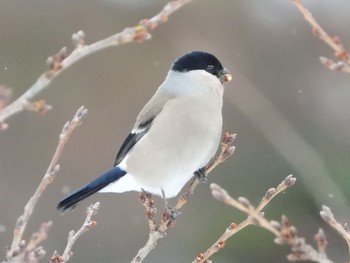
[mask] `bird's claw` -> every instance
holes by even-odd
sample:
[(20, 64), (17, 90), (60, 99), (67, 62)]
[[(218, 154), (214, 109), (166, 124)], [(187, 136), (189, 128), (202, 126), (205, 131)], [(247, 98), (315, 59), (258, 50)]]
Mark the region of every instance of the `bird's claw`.
[(164, 220), (169, 220), (169, 224), (174, 225), (175, 225), (175, 220), (177, 216), (181, 214), (181, 212), (177, 209), (169, 205), (169, 204), (165, 196), (165, 194), (164, 190), (162, 190), (162, 194), (165, 205), (164, 211), (162, 215)]
[(199, 169), (194, 173), (195, 177), (199, 179), (201, 183), (208, 183), (207, 175), (204, 167)]
[(147, 200), (151, 200), (152, 199), (152, 195), (151, 193), (147, 191), (142, 188), (141, 187), (141, 192), (140, 192), (138, 197), (141, 203), (145, 203)]
[(164, 214), (163, 216), (167, 219), (173, 224), (174, 224), (177, 216), (181, 214), (180, 210), (170, 206), (171, 205), (166, 205), (165, 209)]

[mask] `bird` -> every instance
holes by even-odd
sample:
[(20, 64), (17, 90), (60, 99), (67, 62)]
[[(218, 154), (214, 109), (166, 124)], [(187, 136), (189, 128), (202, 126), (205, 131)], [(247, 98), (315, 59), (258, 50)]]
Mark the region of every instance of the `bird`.
[(231, 81), (232, 76), (216, 57), (210, 53), (202, 51), (191, 51), (176, 59), (172, 65), (164, 81), (158, 88), (153, 96), (145, 105), (137, 117), (135, 124), (118, 151), (113, 167), (95, 179), (63, 198), (57, 205), (57, 209), (63, 212), (71, 210), (83, 200), (97, 192), (105, 193), (110, 192), (120, 193), (128, 191), (146, 192), (163, 197), (165, 200), (176, 196), (187, 182), (196, 174), (203, 175), (205, 167), (216, 154), (220, 141), (222, 130), (222, 112), (224, 83)]

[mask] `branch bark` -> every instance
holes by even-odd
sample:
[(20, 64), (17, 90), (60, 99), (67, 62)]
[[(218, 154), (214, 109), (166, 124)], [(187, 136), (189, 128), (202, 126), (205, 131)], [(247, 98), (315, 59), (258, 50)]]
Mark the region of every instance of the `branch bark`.
[(36, 81), (26, 92), (13, 102), (1, 110), (0, 111), (0, 127), (6, 128), (8, 126), (3, 122), (13, 115), (18, 113), (26, 109), (32, 110), (40, 112), (50, 109), (50, 106), (48, 105), (42, 100), (32, 103), (31, 100), (40, 92), (49, 86), (54, 79), (78, 61), (92, 54), (110, 47), (112, 47), (132, 42), (141, 42), (151, 38), (151, 32), (161, 24), (166, 22), (169, 16), (183, 6), (193, 1), (194, 0), (175, 0), (170, 2), (156, 15), (149, 19), (141, 20), (139, 24), (133, 27), (126, 28), (121, 32), (96, 42), (89, 45), (85, 44), (85, 35), (83, 31), (80, 31), (72, 35), (72, 41), (76, 48), (67, 56), (67, 50), (64, 46), (58, 53), (47, 59), (48, 69), (45, 73), (40, 76)]
[(62, 130), (59, 136), (59, 140), (58, 145), (47, 170), (42, 180), (33, 195), (25, 206), (23, 214), (18, 218), (13, 232), (13, 238), (12, 243), (6, 255), (6, 262), (12, 262), (14, 258), (19, 256), (20, 252), (23, 251), (23, 242), (22, 237), (28, 222), (39, 199), (47, 187), (53, 180), (60, 167), (58, 163), (59, 159), (66, 144), (70, 136), (74, 129), (80, 125), (83, 119), (87, 113), (87, 108), (86, 110), (83, 106), (78, 109), (73, 118), (72, 121), (68, 122), (64, 125)]
[(62, 255), (63, 256), (58, 255), (57, 251), (54, 252), (50, 259), (50, 263), (64, 263), (69, 261), (73, 255), (72, 249), (75, 243), (80, 237), (83, 234), (88, 231), (93, 227), (97, 225), (96, 221), (91, 220), (92, 216), (93, 216), (97, 213), (100, 206), (100, 202), (96, 202), (96, 203), (91, 205), (87, 208), (85, 221), (84, 222), (80, 229), (76, 232), (73, 230), (70, 231), (68, 235), (68, 241), (65, 249)]
[[(275, 243), (282, 245), (289, 245), (291, 249), (291, 253), (287, 257), (289, 261), (309, 261), (323, 263), (334, 263), (326, 256), (325, 249), (327, 242), (325, 236), (321, 229), (315, 236), (318, 246), (318, 250), (314, 249), (311, 245), (307, 244), (304, 238), (298, 236), (296, 227), (291, 226), (286, 216), (283, 215), (280, 222), (272, 220), (272, 221), (267, 220), (261, 210), (272, 198), (294, 184), (296, 179), (290, 175), (279, 185), (276, 189), (272, 188), (268, 190), (257, 208), (251, 205), (248, 199), (241, 197), (235, 199), (228, 194), (225, 190), (216, 184), (212, 184), (211, 187), (213, 196), (218, 200), (247, 214), (248, 218), (242, 222), (244, 226), (251, 225), (255, 225), (263, 228), (269, 231), (275, 235)], [(212, 246), (203, 254), (199, 254), (193, 263), (210, 263), (208, 259), (212, 254), (216, 252), (225, 245), (225, 238), (229, 237), (228, 232), (234, 234), (241, 230), (231, 224), (231, 226), (226, 230), (224, 235)], [(331, 215), (327, 218), (331, 219)]]
[[(247, 219), (238, 224), (232, 222), (225, 231), (214, 244), (203, 253), (199, 253), (193, 263), (208, 263), (211, 256), (219, 251), (224, 245), (227, 239), (229, 238), (246, 227), (252, 224), (248, 217)], [(253, 209), (253, 214), (259, 214), (272, 199), (280, 193), (285, 191), (286, 189), (294, 184), (296, 179), (289, 174), (276, 188), (271, 188), (266, 192), (264, 196), (261, 200), (257, 208)], [(228, 195), (228, 193), (219, 186), (215, 184), (211, 184), (212, 193), (215, 198), (231, 206), (236, 207), (236, 204), (240, 210), (244, 209), (243, 213), (247, 211), (248, 207), (251, 209), (252, 207), (247, 199), (243, 198), (240, 198), (240, 203)], [(246, 204), (244, 207), (242, 203)]]
[(323, 220), (325, 221), (333, 228), (343, 237), (346, 242), (348, 246), (349, 259), (348, 259), (347, 263), (350, 263), (350, 233), (349, 228), (347, 224), (343, 224), (345, 225), (340, 224), (334, 216), (330, 208), (324, 205), (323, 204), (320, 214)]
[(310, 11), (302, 4), (300, 0), (293, 0), (293, 2), (299, 10), (303, 15), (306, 21), (310, 24), (312, 28), (312, 32), (328, 45), (335, 51), (334, 56), (342, 61), (335, 62), (332, 60), (324, 57), (320, 57), (321, 63), (330, 69), (335, 70), (346, 73), (350, 73), (350, 55), (348, 51), (344, 47), (339, 37), (336, 36), (332, 37), (324, 30), (312, 15)]

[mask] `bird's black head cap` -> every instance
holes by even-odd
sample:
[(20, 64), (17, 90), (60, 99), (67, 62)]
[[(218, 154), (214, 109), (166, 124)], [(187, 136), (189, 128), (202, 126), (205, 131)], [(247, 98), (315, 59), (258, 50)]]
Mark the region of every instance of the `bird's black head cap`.
[(204, 70), (213, 75), (214, 75), (219, 78), (220, 76), (220, 72), (222, 72), (224, 68), (223, 67), (219, 60), (213, 55), (209, 53), (201, 51), (193, 51), (189, 53), (188, 53), (181, 57), (176, 60), (172, 67), (172, 70), (180, 72), (186, 72), (194, 70)]

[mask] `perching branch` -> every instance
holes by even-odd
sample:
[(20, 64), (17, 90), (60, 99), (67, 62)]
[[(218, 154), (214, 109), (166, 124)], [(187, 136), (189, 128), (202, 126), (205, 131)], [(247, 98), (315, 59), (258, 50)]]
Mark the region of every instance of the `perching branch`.
[[(13, 240), (11, 245), (7, 253), (6, 258), (6, 262), (11, 262), (23, 252), (23, 248), (25, 243), (22, 239), (25, 229), (29, 219), (33, 212), (34, 208), (42, 194), (46, 188), (53, 180), (60, 167), (58, 161), (61, 155), (65, 145), (74, 129), (81, 124), (82, 120), (88, 112), (83, 106), (78, 109), (73, 118), (72, 121), (68, 122), (64, 125), (62, 130), (59, 136), (59, 140), (58, 145), (47, 170), (42, 180), (33, 195), (25, 206), (23, 214), (18, 218), (13, 232)], [(30, 246), (34, 246), (34, 242), (33, 244)]]
[(316, 20), (308, 9), (304, 7), (300, 0), (293, 0), (294, 3), (299, 10), (304, 16), (305, 20), (310, 24), (312, 28), (312, 32), (328, 45), (335, 51), (334, 56), (342, 61), (335, 62), (330, 59), (324, 57), (320, 57), (321, 63), (330, 69), (335, 70), (346, 73), (350, 73), (350, 55), (348, 51), (344, 47), (341, 42), (340, 38), (336, 36), (332, 37), (318, 24)]
[(141, 20), (139, 24), (133, 27), (126, 28), (121, 32), (89, 45), (85, 44), (85, 35), (83, 31), (80, 31), (72, 35), (72, 40), (75, 48), (68, 56), (66, 47), (61, 49), (58, 53), (52, 56), (47, 59), (48, 70), (38, 78), (34, 84), (22, 95), (16, 100), (6, 107), (0, 110), (0, 127), (5, 128), (8, 126), (3, 122), (9, 117), (26, 109), (41, 112), (48, 110), (51, 106), (48, 105), (42, 100), (32, 103), (31, 100), (40, 92), (51, 84), (52, 81), (63, 72), (81, 59), (101, 50), (111, 47), (132, 42), (140, 42), (151, 38), (151, 34), (150, 32), (163, 23), (167, 21), (169, 16), (184, 5), (189, 3), (193, 0), (175, 0), (170, 2), (156, 15), (150, 19)]
[[(179, 210), (187, 203), (189, 198), (193, 193), (193, 192), (196, 187), (203, 179), (196, 176), (192, 181), (189, 187), (183, 195), (179, 199), (173, 210), (178, 211), (170, 215), (167, 211), (163, 211), (162, 217), (158, 225), (156, 222), (155, 217), (156, 209), (154, 206), (154, 201), (150, 193), (144, 192), (140, 194), (140, 200), (146, 208), (146, 216), (149, 223), (149, 227), (150, 231), (148, 240), (144, 246), (144, 247), (139, 250), (137, 254), (132, 261), (132, 263), (137, 263), (142, 262), (149, 252), (155, 248), (158, 240), (164, 237), (168, 228), (175, 226), (175, 217), (180, 213)], [(232, 155), (235, 149), (236, 148), (232, 145), (236, 135), (227, 133), (225, 133), (222, 140), (221, 144), (221, 148), (220, 152), (213, 162), (208, 165), (205, 169), (206, 174), (210, 173), (213, 169)]]
[(75, 243), (82, 234), (88, 231), (93, 227), (97, 225), (96, 221), (91, 220), (92, 216), (93, 216), (97, 213), (100, 206), (100, 202), (95, 202), (97, 203), (91, 205), (87, 208), (86, 215), (87, 213), (86, 218), (83, 224), (80, 229), (76, 232), (73, 230), (70, 231), (68, 237), (68, 241), (65, 249), (61, 257), (56, 251), (53, 254), (50, 259), (50, 263), (61, 263), (68, 262), (73, 255), (72, 249)]
[[(205, 169), (205, 173), (208, 174), (215, 168), (220, 164), (224, 162), (233, 154), (235, 150), (235, 146), (233, 146), (233, 143), (236, 137), (236, 134), (232, 134), (226, 133), (223, 136), (221, 143), (220, 152), (214, 160), (210, 163), (209, 163)], [(202, 178), (195, 177), (192, 181), (189, 187), (186, 191), (179, 199), (176, 205), (175, 204), (175, 209), (180, 210), (187, 202), (189, 198), (193, 194), (194, 190), (197, 186), (202, 180)]]
[[(228, 193), (219, 186), (215, 184), (211, 184), (212, 193), (215, 198), (227, 204), (237, 208), (241, 210), (242, 208), (246, 212), (252, 210), (252, 214), (260, 215), (261, 212), (270, 201), (276, 196), (280, 193), (285, 191), (286, 189), (294, 184), (296, 180), (292, 175), (288, 175), (276, 188), (270, 188), (266, 193), (260, 202), (257, 208), (253, 208), (250, 203), (246, 198), (240, 197), (237, 201), (228, 195)], [(238, 224), (232, 223), (229, 226), (225, 231), (214, 244), (203, 253), (199, 253), (193, 263), (207, 263), (209, 258), (214, 254), (218, 252), (225, 244), (226, 240), (249, 225), (253, 224), (248, 217), (247, 219)]]

